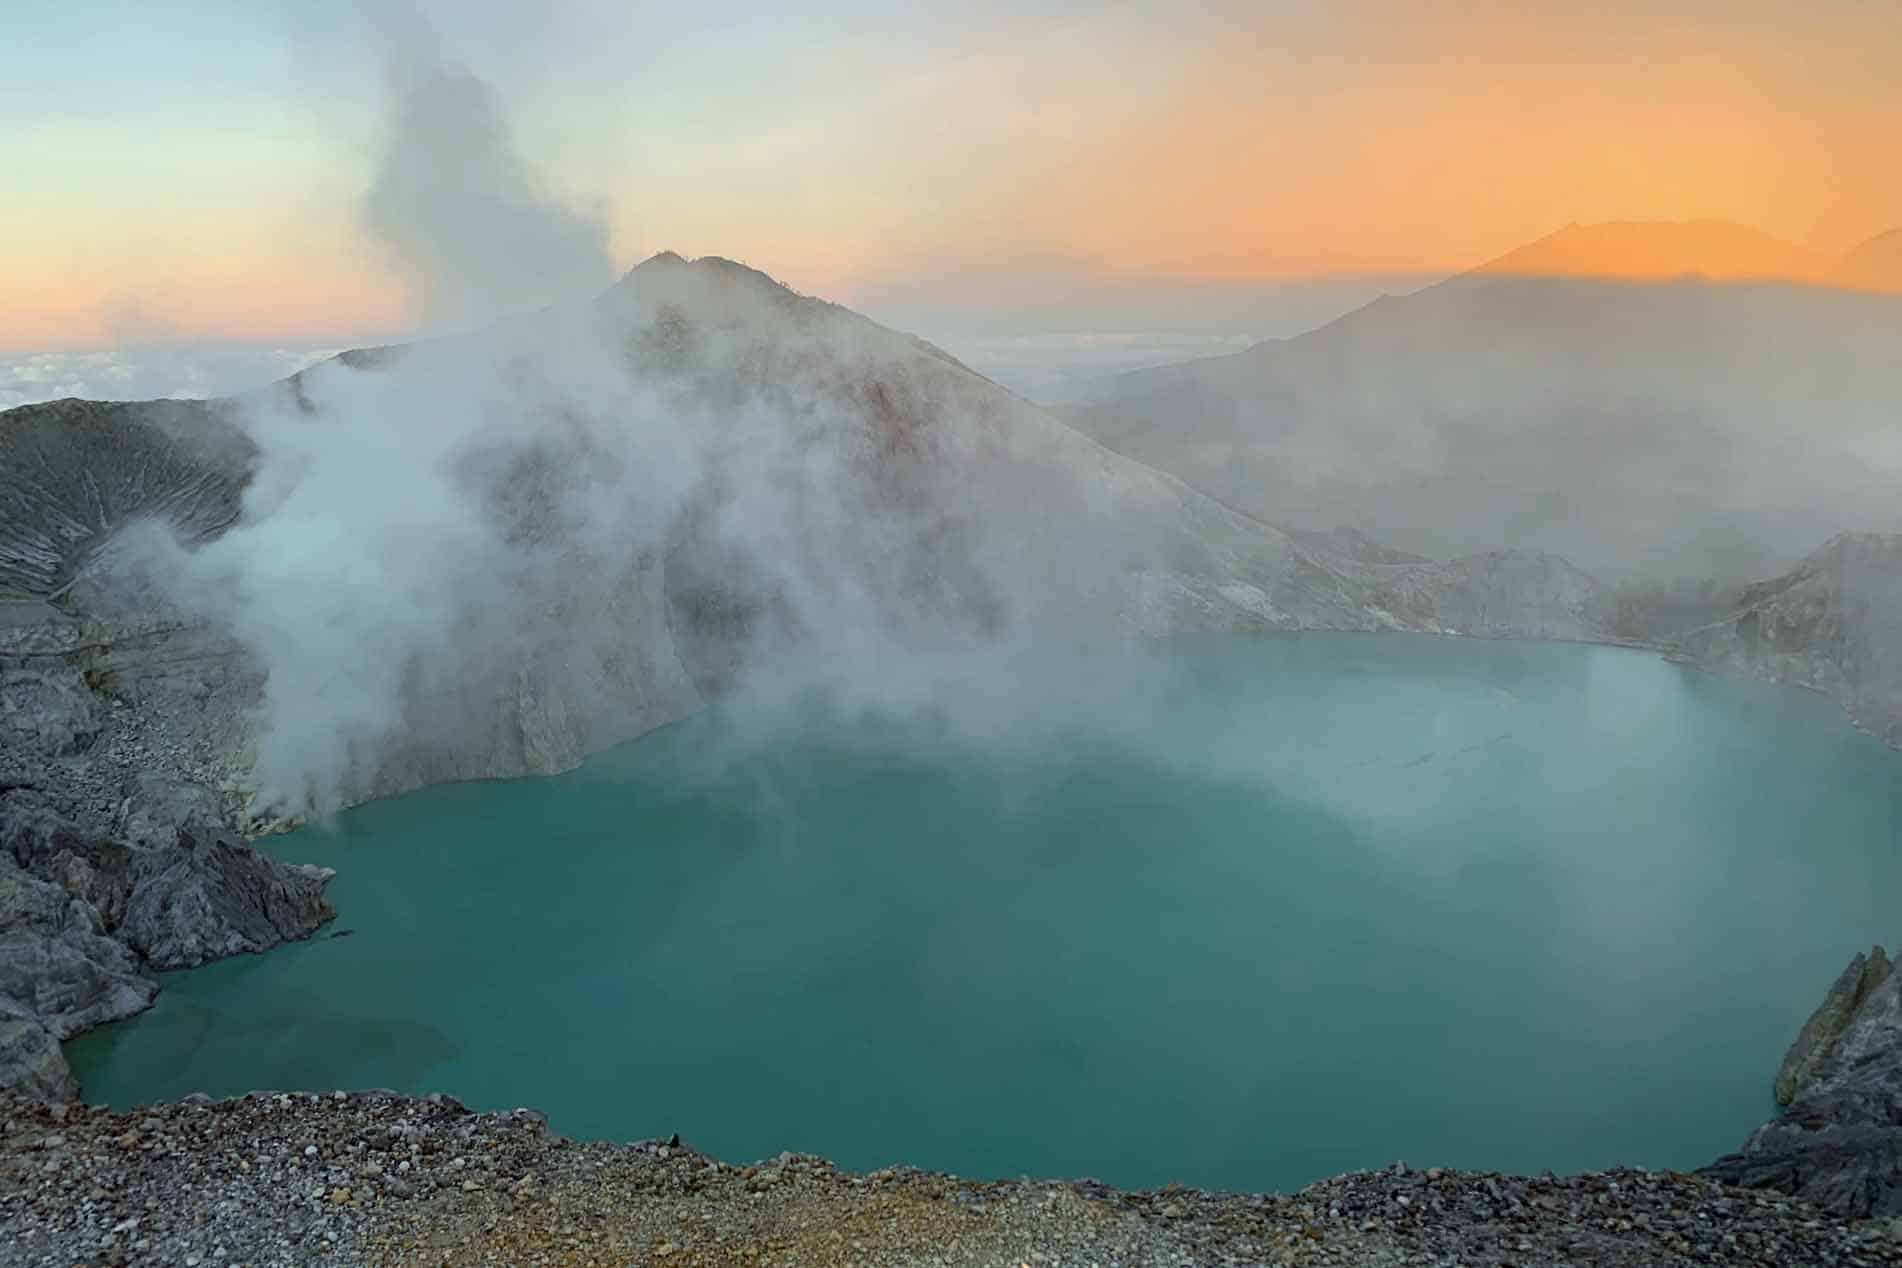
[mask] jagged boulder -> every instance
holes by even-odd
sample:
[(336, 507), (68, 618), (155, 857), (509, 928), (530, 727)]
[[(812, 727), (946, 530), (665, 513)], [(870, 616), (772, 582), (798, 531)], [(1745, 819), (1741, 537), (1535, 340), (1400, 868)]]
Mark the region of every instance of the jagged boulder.
[(158, 969), (191, 967), (232, 954), (263, 951), (284, 941), (306, 937), (335, 914), (322, 895), (333, 869), (282, 863), (264, 856), (229, 832), (217, 831), (196, 835), (181, 832), (175, 849), (138, 852), (134, 857), (129, 896), (117, 934)]
[(119, 926), (129, 896), (134, 849), (123, 842), (90, 834), (62, 814), (44, 797), (29, 790), (17, 790), (0, 799), (0, 847), (27, 873), (55, 884), (94, 907), (108, 932)]
[(88, 748), (100, 731), (100, 720), (96, 697), (86, 688), (78, 672), (66, 669), (54, 672), (15, 668), (0, 670), (0, 746), (24, 758), (48, 759), (72, 755)]
[(27, 1008), (60, 1037), (143, 1009), (156, 992), (156, 985), (140, 975), (137, 959), (120, 943), (106, 936), (102, 919), (90, 904), (52, 883), (27, 874), (9, 859), (0, 856), (0, 993)]
[(1772, 1189), (1799, 1197), (1841, 1216), (1854, 1218), (1902, 1216), (1902, 976), (1889, 971), (1887, 958), (1879, 947), (1869, 957), (1858, 956), (1835, 982), (1823, 1006), (1805, 1027), (1779, 1075), (1779, 1096), (1788, 1074), (1791, 1094), (1786, 1113), (1757, 1129), (1738, 1152), (1717, 1160), (1702, 1173), (1729, 1183)]
[(305, 937), (335, 914), (322, 895), (333, 870), (290, 864), (267, 857), (213, 821), (211, 803), (183, 792), (169, 798), (154, 791), (139, 813), (151, 844), (139, 845), (89, 834), (29, 794), (16, 792), (0, 799), (0, 844), (24, 870), (85, 902), (101, 919), (102, 929), (160, 969), (190, 967), (230, 954), (265, 950), (284, 941)]
[(0, 1086), (14, 1086), (43, 1097), (69, 1097), (74, 1090), (57, 1042), (97, 1024), (131, 1015), (148, 1007), (159, 987), (142, 973), (137, 957), (123, 944), (105, 935), (103, 919), (91, 904), (58, 885), (25, 872), (10, 855), (0, 854)]
[(57, 1043), (94, 1025), (131, 1015), (149, 1006), (159, 987), (144, 968), (181, 968), (307, 936), (334, 913), (322, 895), (331, 870), (285, 864), (264, 856), (221, 828), (171, 829), (165, 843), (142, 847), (89, 834), (28, 789), (0, 794), (0, 1085), (59, 1100), (76, 1093)]
[(66, 1062), (58, 1039), (36, 1018), (23, 1012), (8, 1011), (14, 1007), (10, 1001), (0, 996), (0, 1085), (22, 1094), (51, 1102), (66, 1102), (76, 1098), (79, 1090)]
[(131, 781), (117, 816), (114, 834), (135, 848), (165, 848), (175, 843), (182, 832), (201, 835), (224, 826), (223, 810), (218, 794), (206, 786), (150, 772), (141, 772)]
[(1778, 1105), (1789, 1106), (1801, 1088), (1809, 1084), (1822, 1064), (1833, 1054), (1838, 1042), (1863, 1002), (1892, 973), (1892, 964), (1879, 944), (1867, 955), (1858, 954), (1838, 978), (1817, 1010), (1813, 1013), (1786, 1054), (1775, 1081), (1774, 1092)]

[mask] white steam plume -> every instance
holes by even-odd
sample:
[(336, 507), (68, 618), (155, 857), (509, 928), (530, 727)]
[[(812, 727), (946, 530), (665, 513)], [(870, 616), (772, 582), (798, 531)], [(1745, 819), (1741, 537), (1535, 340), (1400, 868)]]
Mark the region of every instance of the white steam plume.
[(471, 73), (446, 67), (412, 51), (393, 57), (387, 73), (389, 108), (376, 173), (361, 210), (364, 227), (411, 290), (425, 318), (433, 323), (457, 323), (538, 307), (604, 286), (613, 275), (605, 220), (553, 197), (533, 165), (519, 152), (493, 87)]

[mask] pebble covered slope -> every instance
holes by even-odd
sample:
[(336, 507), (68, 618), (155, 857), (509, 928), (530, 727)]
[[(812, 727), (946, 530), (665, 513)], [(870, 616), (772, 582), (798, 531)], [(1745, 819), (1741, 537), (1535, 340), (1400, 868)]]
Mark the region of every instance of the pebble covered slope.
[(772, 1265), (1405, 1265), (1902, 1265), (1902, 1222), (1836, 1220), (1798, 1200), (1734, 1188), (1684, 1174), (1623, 1170), (1549, 1179), (1395, 1167), (1329, 1178), (1292, 1196), (1119, 1191), (1090, 1182), (973, 1181), (901, 1168), (852, 1176), (813, 1156), (789, 1155), (741, 1168), (672, 1142), (578, 1143), (549, 1133), (533, 1111), (476, 1115), (450, 1100), (372, 1092), (249, 1096), (217, 1103), (200, 1098), (121, 1115), (82, 1106), (52, 1107), (0, 1094), (0, 1266), (179, 1264), (191, 1268), (261, 1268), (266, 1265), (651, 1265), (657, 1268), (768, 1268)]

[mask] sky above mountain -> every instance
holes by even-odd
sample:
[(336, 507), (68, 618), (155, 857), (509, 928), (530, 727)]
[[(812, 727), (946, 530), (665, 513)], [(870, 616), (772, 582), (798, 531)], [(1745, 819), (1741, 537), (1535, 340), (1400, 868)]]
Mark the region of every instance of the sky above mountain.
[[(982, 311), (1014, 333), (1062, 327), (1040, 313), (1119, 311), (1110, 329), (1171, 330), (1154, 312), (1271, 293), (1299, 307), (1344, 278), (1340, 301), (1482, 264), (1575, 222), (1718, 219), (1753, 226), (1802, 254), (1834, 258), (1901, 222), (1902, 12), (1887, 3), (1484, 1), (1458, 6), (1391, 0), (1170, 3), (763, 4), (760, 0), (344, 3), (327, 0), (78, 0), (7, 8), (0, 41), (20, 51), (0, 81), (0, 350), (78, 348), (179, 338), (323, 342), (425, 327), (583, 287), (662, 248), (746, 258), (796, 285), (914, 327)], [(1272, 334), (1280, 314), (1259, 309), (1222, 330)]]

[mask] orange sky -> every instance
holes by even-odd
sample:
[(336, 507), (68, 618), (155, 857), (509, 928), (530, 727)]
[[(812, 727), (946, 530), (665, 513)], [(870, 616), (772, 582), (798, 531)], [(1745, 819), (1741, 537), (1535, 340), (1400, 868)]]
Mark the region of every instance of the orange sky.
[[(1283, 3), (1089, 6), (1024, 16), (1011, 9), (854, 22), (851, 11), (751, 26), (594, 28), (574, 17), (572, 72), (556, 78), (497, 61), (506, 34), (452, 51), (499, 86), (522, 144), (552, 189), (605, 214), (620, 265), (662, 248), (743, 257), (799, 287), (843, 299), (910, 277), (980, 293), (1003, 278), (1059, 287), (1092, 278), (1272, 278), (1360, 272), (1437, 274), (1474, 266), (1574, 221), (1726, 218), (1832, 255), (1902, 220), (1902, 9), (1892, 3), (1761, 4), (1594, 3)], [(24, 192), (0, 202), (0, 347), (50, 347), (169, 335), (319, 339), (402, 327), (411, 307), (358, 228), (356, 201), (368, 180), (377, 84), (373, 75), (320, 83), (321, 103), (278, 32), (259, 26), (251, 76), (240, 82), (157, 57), (145, 88), (75, 113), (27, 91), (0, 97), (0, 160)], [(616, 38), (650, 59), (632, 74)]]

